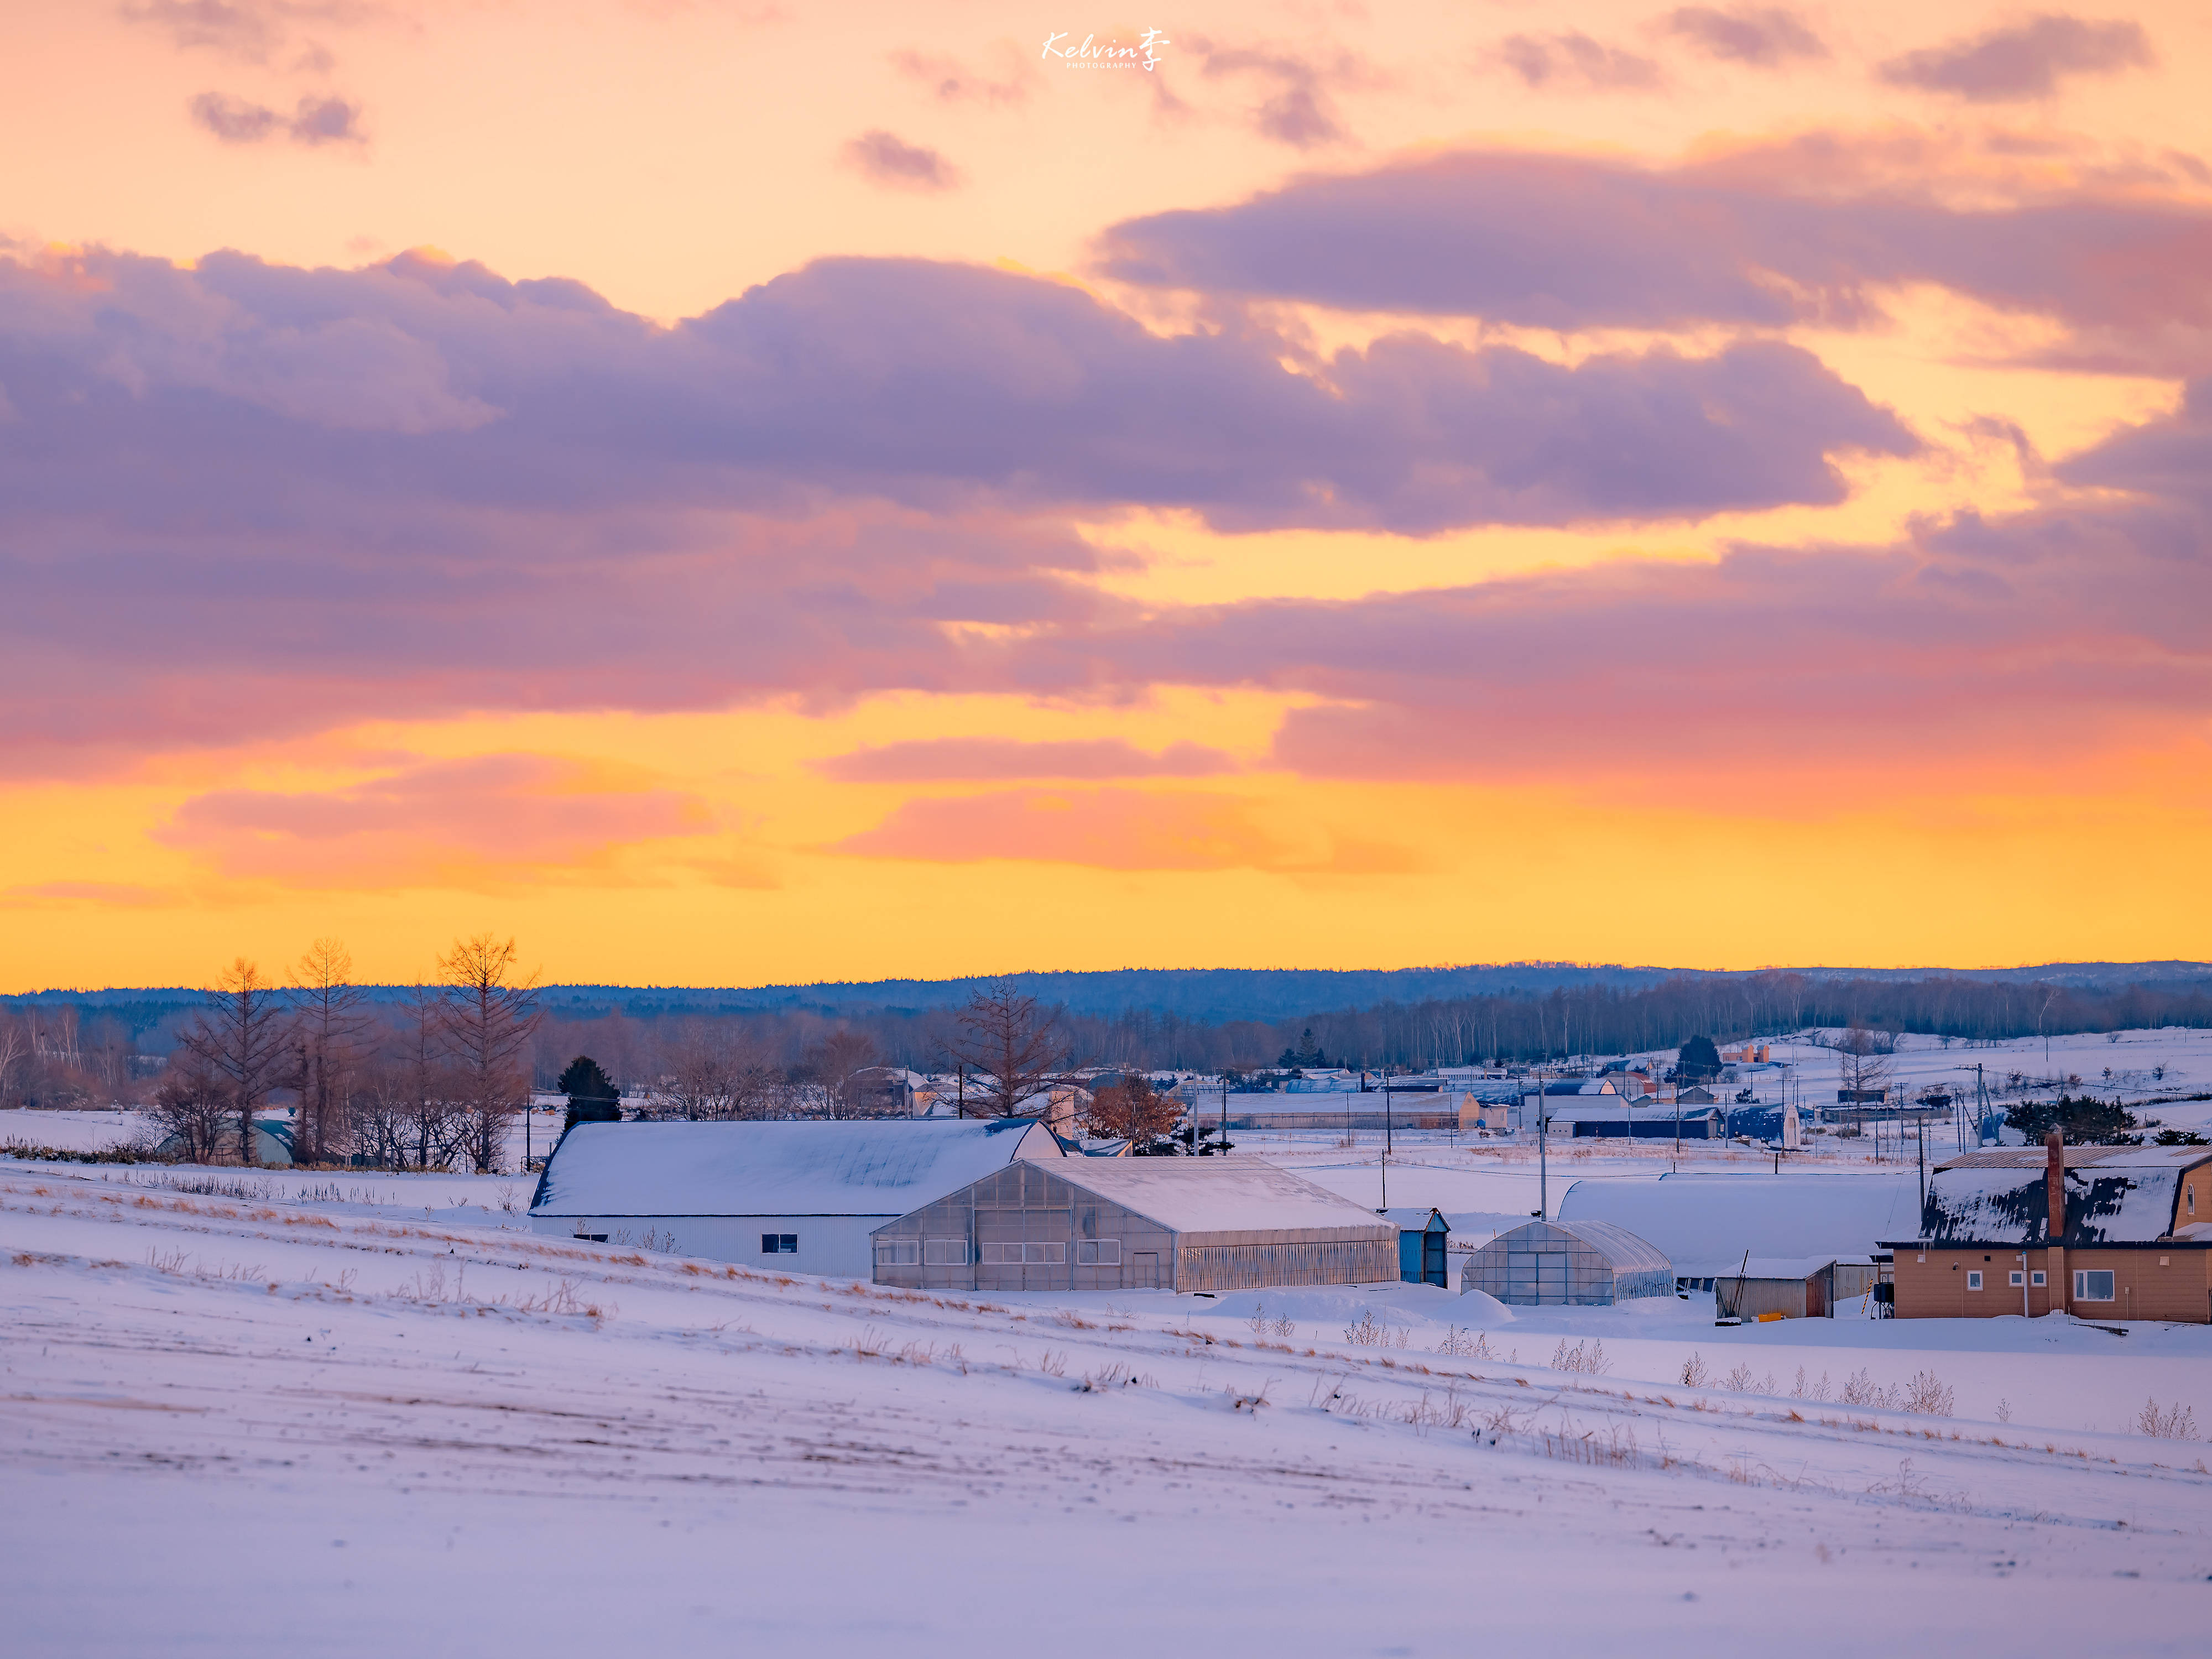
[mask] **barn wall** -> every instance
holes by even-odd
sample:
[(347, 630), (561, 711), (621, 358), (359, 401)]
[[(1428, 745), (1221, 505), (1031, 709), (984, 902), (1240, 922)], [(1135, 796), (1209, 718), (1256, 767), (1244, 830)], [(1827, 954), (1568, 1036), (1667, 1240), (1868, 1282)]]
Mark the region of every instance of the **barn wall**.
[(1176, 1288), (1182, 1291), (1221, 1291), (1298, 1285), (1366, 1284), (1395, 1281), (1399, 1276), (1397, 1244), (1394, 1238), (1376, 1237), (1288, 1243), (1183, 1246), (1176, 1255)]
[[(532, 1231), (547, 1236), (604, 1235), (610, 1244), (635, 1246), (701, 1259), (734, 1262), (766, 1271), (867, 1279), (872, 1268), (869, 1232), (886, 1217), (813, 1216), (532, 1218)], [(767, 1255), (761, 1250), (762, 1234), (796, 1235), (798, 1253)]]
[(1753, 1320), (1765, 1314), (1778, 1313), (1790, 1318), (1819, 1316), (1826, 1312), (1824, 1297), (1804, 1279), (1747, 1278), (1741, 1280), (1730, 1274), (1715, 1279), (1717, 1312)]
[[(885, 1260), (890, 1251), (877, 1250), (872, 1268), (877, 1282), (919, 1289), (957, 1289), (980, 1291), (1116, 1290), (1172, 1285), (1175, 1240), (1171, 1233), (1117, 1204), (1083, 1193), (1040, 1164), (1016, 1164), (877, 1231), (878, 1242), (920, 1241), (917, 1264)], [(930, 1240), (961, 1243), (966, 1259), (958, 1264), (928, 1261)], [(1116, 1259), (1085, 1262), (1086, 1254)]]
[[(2127, 1249), (2076, 1249), (2064, 1251), (2065, 1294), (2070, 1297), (2073, 1273), (2081, 1269), (2113, 1272), (2116, 1295), (2111, 1302), (2076, 1302), (2069, 1310), (2084, 1321), (2147, 1319), (2197, 1323), (2212, 1322), (2212, 1250), (2201, 1245), (2153, 1246)], [(2021, 1288), (2009, 1285), (2009, 1273), (2019, 1269), (2019, 1248), (1932, 1248), (1923, 1252), (1900, 1245), (1895, 1257), (1897, 1317), (1993, 1317), (2021, 1312)], [(2028, 1311), (2037, 1316), (2051, 1310), (2051, 1286), (2029, 1287)], [(2039, 1247), (2027, 1250), (2028, 1269), (2046, 1270), (2050, 1253)], [(1985, 1274), (1982, 1291), (1966, 1290), (1967, 1273), (1977, 1268)]]

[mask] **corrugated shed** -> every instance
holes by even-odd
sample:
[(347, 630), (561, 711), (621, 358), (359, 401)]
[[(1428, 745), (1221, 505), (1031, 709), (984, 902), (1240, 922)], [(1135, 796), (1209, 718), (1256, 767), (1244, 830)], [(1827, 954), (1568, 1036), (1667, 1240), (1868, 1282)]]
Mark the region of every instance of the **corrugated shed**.
[(1060, 1158), (1050, 1131), (1030, 1121), (887, 1120), (850, 1121), (697, 1121), (580, 1124), (562, 1139), (542, 1176), (530, 1213), (534, 1217), (901, 1215), (1022, 1158)]

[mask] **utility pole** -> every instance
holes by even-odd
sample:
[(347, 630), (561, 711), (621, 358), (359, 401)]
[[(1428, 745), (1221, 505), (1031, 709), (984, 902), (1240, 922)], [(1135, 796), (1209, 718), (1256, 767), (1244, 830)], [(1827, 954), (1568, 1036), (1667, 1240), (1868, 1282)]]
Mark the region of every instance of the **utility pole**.
[(1387, 1194), (1388, 1165), (1392, 1146), (1391, 1094), (1389, 1075), (1385, 1073), (1382, 1090), (1385, 1105), (1385, 1139), (1382, 1158), (1382, 1195), (1383, 1210), (1388, 1208)]
[(1540, 1068), (1536, 1073), (1540, 1161), (1540, 1218), (1548, 1219), (1547, 1129), (1548, 1126), (1547, 1097), (1545, 1094)]

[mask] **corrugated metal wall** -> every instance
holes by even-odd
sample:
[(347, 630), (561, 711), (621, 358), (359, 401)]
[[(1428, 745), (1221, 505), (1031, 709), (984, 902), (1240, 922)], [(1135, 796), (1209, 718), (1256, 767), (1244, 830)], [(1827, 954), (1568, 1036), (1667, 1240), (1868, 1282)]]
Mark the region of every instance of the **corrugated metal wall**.
[(1377, 1283), (1398, 1279), (1397, 1247), (1395, 1240), (1375, 1239), (1243, 1245), (1184, 1246), (1178, 1253), (1176, 1289), (1186, 1291), (1220, 1291), (1298, 1285)]

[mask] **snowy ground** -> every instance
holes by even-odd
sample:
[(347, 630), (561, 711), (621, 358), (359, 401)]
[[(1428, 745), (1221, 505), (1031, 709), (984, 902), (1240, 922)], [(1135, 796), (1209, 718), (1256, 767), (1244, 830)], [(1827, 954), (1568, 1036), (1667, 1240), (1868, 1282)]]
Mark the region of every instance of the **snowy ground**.
[[(1296, 1655), (1462, 1655), (1480, 1646), (1572, 1655), (1618, 1641), (1655, 1653), (1840, 1654), (2061, 1643), (2101, 1654), (2197, 1651), (2212, 1611), (2212, 1484), (2203, 1443), (2132, 1431), (2147, 1399), (2212, 1423), (2212, 1330), (2039, 1322), (1803, 1322), (1717, 1330), (1705, 1300), (1539, 1315), (1421, 1287), (1311, 1290), (1238, 1297), (928, 1297), (538, 1237), (520, 1230), (518, 1178), (317, 1176), (0, 1163), (0, 1571), (11, 1655), (470, 1653), (1122, 1654), (1150, 1649)], [(1921, 1379), (1938, 1413), (1841, 1402)]]

